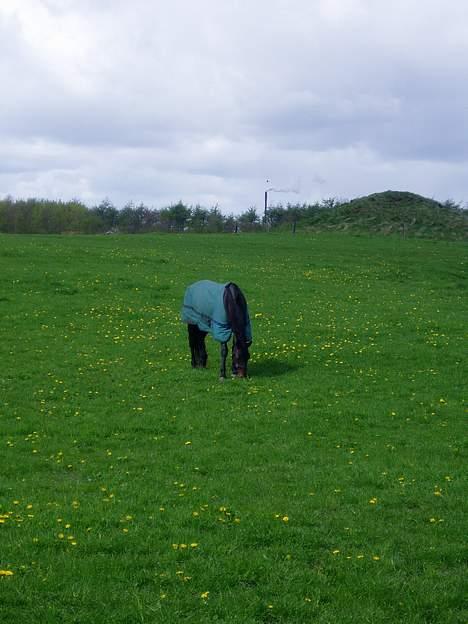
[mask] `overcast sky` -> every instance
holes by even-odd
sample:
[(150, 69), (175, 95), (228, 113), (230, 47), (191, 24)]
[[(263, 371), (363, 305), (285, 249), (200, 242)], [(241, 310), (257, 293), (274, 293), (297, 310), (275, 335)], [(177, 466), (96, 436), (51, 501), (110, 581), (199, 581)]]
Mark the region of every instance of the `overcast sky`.
[(0, 0), (0, 196), (80, 199), (91, 205), (107, 197), (119, 207), (131, 200), (159, 208), (181, 200), (189, 204), (218, 205), (225, 214), (242, 212), (255, 205), (260, 213), (266, 188), (290, 191), (269, 193), (270, 202), (307, 202), (329, 197), (351, 198), (385, 190), (406, 190), (441, 200), (468, 201), (468, 0)]

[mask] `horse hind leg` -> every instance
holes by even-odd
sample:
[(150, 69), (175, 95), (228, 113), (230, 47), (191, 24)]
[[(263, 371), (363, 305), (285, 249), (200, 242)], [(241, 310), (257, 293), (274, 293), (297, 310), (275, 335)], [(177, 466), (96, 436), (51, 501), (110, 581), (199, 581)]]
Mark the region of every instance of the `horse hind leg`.
[(205, 343), (206, 333), (200, 330), (199, 331), (198, 354), (199, 366), (206, 369), (208, 356)]
[(203, 338), (200, 331), (197, 326), (192, 324), (188, 324), (188, 337), (189, 345), (191, 353), (191, 364), (193, 368), (198, 368), (202, 366), (201, 345)]
[(222, 380), (226, 378), (226, 362), (228, 351), (228, 347), (226, 342), (222, 342), (224, 343), (221, 343), (220, 354), (220, 379)]

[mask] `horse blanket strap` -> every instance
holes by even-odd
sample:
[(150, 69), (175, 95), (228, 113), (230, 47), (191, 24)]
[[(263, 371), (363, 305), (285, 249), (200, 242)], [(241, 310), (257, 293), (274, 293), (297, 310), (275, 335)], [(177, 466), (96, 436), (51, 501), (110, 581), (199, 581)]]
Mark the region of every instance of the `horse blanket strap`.
[[(200, 330), (211, 334), (214, 339), (219, 342), (226, 342), (230, 340), (232, 333), (232, 329), (228, 319), (224, 305), (224, 292), (226, 287), (230, 282), (226, 284), (222, 284), (207, 280), (202, 280), (191, 285), (186, 289), (181, 315), (182, 322), (197, 325)], [(249, 316), (247, 311), (246, 318), (246, 338), (250, 341), (252, 335)]]

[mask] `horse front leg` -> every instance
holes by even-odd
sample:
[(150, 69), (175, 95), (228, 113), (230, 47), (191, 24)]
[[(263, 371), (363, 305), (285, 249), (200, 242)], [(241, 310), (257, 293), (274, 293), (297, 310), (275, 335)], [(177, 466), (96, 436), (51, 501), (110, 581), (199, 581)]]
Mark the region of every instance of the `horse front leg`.
[(223, 342), (222, 344), (221, 342), (220, 355), (220, 379), (222, 380), (226, 378), (226, 362), (228, 351), (227, 343)]

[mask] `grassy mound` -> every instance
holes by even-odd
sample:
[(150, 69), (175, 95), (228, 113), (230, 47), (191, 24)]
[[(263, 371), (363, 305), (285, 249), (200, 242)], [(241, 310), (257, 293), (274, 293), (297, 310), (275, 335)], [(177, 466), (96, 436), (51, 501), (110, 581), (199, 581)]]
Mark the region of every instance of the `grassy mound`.
[(468, 211), (461, 209), (450, 201), (443, 204), (436, 201), (410, 192), (387, 191), (354, 199), (349, 202), (337, 205), (332, 209), (322, 210), (315, 220), (315, 225), (331, 229), (372, 232), (386, 234), (400, 234), (404, 236), (412, 236), (428, 238), (462, 239), (468, 236)]

